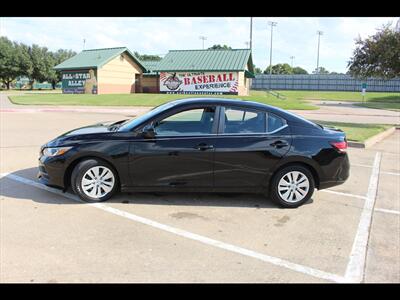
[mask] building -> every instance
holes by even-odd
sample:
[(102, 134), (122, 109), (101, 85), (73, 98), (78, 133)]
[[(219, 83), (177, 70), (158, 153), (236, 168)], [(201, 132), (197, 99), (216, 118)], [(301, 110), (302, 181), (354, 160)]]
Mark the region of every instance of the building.
[(247, 49), (217, 50), (172, 50), (160, 61), (139, 61), (126, 47), (85, 50), (73, 57), (56, 66), (55, 69), (62, 71), (62, 85), (63, 93), (92, 93), (96, 94), (151, 93), (196, 94), (217, 94), (248, 95), (251, 84), (251, 78), (254, 78), (251, 51)]
[(105, 94), (118, 94), (142, 92), (141, 85), (142, 75), (146, 70), (140, 61), (125, 47), (120, 47), (116, 48), (109, 48), (85, 50), (54, 67), (54, 69), (62, 71), (62, 87), (63, 93), (82, 93)]
[(250, 49), (233, 49), (229, 50), (171, 50), (158, 64), (153, 70), (159, 73), (159, 93), (196, 94), (220, 94), (243, 95), (248, 95), (250, 90), (251, 80), (254, 76), (253, 64)]
[(145, 74), (144, 72), (143, 74), (142, 81), (142, 92), (145, 93), (159, 93), (159, 73), (155, 71), (154, 71), (157, 67), (159, 63), (159, 61), (141, 61), (146, 70)]

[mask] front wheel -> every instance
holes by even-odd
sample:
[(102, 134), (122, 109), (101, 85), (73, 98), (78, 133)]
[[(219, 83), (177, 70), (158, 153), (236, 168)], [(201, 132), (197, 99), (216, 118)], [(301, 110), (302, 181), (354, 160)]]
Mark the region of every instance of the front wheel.
[(100, 202), (105, 201), (112, 197), (116, 193), (118, 186), (117, 176), (113, 168), (108, 163), (95, 159), (89, 159), (81, 162), (77, 165), (72, 173), (71, 177), (72, 189), (81, 199), (87, 202)]
[(270, 196), (272, 200), (281, 206), (288, 208), (294, 208), (303, 204), (309, 200), (313, 194), (315, 186), (313, 175), (307, 168), (299, 165), (294, 165), (283, 168), (275, 174), (272, 180), (270, 190)]

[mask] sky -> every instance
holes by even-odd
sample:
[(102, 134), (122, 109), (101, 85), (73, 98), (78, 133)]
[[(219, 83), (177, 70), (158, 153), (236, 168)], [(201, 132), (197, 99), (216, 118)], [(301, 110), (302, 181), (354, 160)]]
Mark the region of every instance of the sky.
[[(83, 40), (86, 39), (85, 49), (127, 46), (132, 52), (137, 51), (141, 54), (150, 54), (165, 55), (169, 50), (178, 49), (202, 49), (203, 42), (199, 36), (205, 36), (204, 47), (209, 47), (215, 44), (225, 44), (234, 48), (247, 48), (250, 34), (250, 17), (244, 17), (135, 17), (125, 18), (91, 17), (87, 18), (79, 17), (36, 17), (32, 18), (2, 17), (0, 21), (0, 36), (5, 36), (14, 41), (44, 46), (53, 51), (61, 48), (73, 50), (79, 52), (83, 50)], [(347, 65), (355, 47), (355, 40), (358, 36), (365, 38), (375, 33), (382, 25), (390, 23), (394, 27), (399, 17), (291, 17), (254, 17), (253, 22), (253, 63), (263, 70), (269, 65), (271, 30), (268, 21), (277, 22), (277, 26), (273, 28), (272, 63), (292, 63), (290, 56), (294, 56), (293, 66), (299, 66), (305, 69), (310, 73), (316, 68), (318, 39), (317, 30), (321, 31), (319, 65), (324, 67), (328, 70), (343, 73), (347, 72)]]

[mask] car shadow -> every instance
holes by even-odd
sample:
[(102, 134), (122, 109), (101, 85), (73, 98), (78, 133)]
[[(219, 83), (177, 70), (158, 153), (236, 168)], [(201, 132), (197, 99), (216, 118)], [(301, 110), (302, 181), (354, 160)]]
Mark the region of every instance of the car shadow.
[[(271, 208), (280, 209), (280, 207), (263, 195), (246, 193), (175, 193), (172, 192), (168, 193), (153, 192), (125, 193), (119, 193), (104, 203), (114, 203), (130, 205), (134, 204), (147, 205), (164, 205), (187, 206), (213, 206), (222, 207)], [(12, 198), (16, 199), (31, 200), (35, 202), (49, 204), (83, 204), (62, 196), (57, 196), (53, 193), (10, 178), (5, 176), (0, 179), (0, 196)], [(37, 171), (37, 167), (22, 169), (8, 174), (31, 180), (39, 183), (36, 177)], [(310, 204), (314, 202), (312, 198), (304, 204)], [(70, 188), (65, 193), (73, 194)], [(24, 189), (21, 185), (27, 187), (29, 187)]]

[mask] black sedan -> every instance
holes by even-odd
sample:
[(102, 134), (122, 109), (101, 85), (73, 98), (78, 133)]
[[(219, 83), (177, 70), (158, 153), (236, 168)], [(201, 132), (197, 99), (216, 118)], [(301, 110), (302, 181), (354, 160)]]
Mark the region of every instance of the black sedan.
[(103, 123), (72, 130), (41, 146), (38, 177), (44, 184), (66, 189), (70, 186), (81, 199), (88, 202), (105, 201), (118, 191), (187, 192), (239, 192), (262, 193), (272, 200), (285, 207), (297, 207), (310, 199), (315, 189), (323, 189), (343, 183), (348, 177), (350, 165), (346, 151), (347, 143), (345, 135), (342, 131), (324, 127), (281, 109), (255, 102), (219, 98), (215, 99), (194, 98), (173, 101), (162, 105), (135, 119), (109, 123)]

